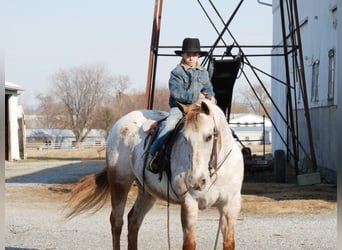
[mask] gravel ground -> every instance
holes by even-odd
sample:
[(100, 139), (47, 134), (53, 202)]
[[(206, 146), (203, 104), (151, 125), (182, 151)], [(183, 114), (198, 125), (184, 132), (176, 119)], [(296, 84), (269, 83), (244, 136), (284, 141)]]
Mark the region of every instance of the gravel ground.
[[(84, 214), (76, 217), (69, 221), (63, 221), (63, 200), (66, 196), (60, 183), (66, 183), (74, 181), (82, 175), (94, 172), (103, 167), (103, 163), (95, 162), (86, 163), (78, 162), (62, 162), (64, 164), (53, 162), (43, 164), (35, 163), (18, 164), (14, 163), (6, 163), (6, 202), (5, 207), (6, 215), (6, 228), (5, 245), (7, 250), (56, 249), (111, 249), (111, 237), (109, 219), (110, 206), (106, 206), (95, 214)], [(337, 249), (337, 224), (336, 211), (314, 213), (281, 215), (264, 215), (249, 213), (241, 213), (236, 228), (236, 249), (311, 249)], [(167, 230), (167, 207), (163, 203), (158, 203), (145, 218), (139, 237), (139, 243), (140, 249), (168, 249), (167, 241), (168, 237)], [(218, 225), (218, 215), (215, 209), (205, 210), (200, 214), (196, 232), (198, 249), (213, 249)], [(181, 249), (182, 237), (178, 206), (170, 206), (170, 229), (171, 249)], [(56, 183), (61, 190), (49, 196), (46, 195), (46, 190), (56, 189)], [(122, 236), (122, 244), (124, 250), (127, 246), (126, 233), (125, 227)], [(49, 170), (54, 169), (53, 175), (49, 174)], [(219, 247), (222, 241), (220, 237)]]

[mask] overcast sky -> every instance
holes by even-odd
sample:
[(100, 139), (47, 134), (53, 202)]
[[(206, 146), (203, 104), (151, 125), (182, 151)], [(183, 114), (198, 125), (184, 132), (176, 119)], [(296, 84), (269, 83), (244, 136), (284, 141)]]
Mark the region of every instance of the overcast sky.
[[(132, 83), (130, 90), (134, 91), (145, 91), (154, 4), (154, 0), (59, 0), (6, 0), (5, 5), (5, 73), (6, 81), (20, 85), (26, 90), (19, 101), (25, 105), (35, 104), (35, 96), (39, 93), (45, 93), (52, 88), (50, 77), (60, 69), (89, 64), (103, 64), (114, 74), (128, 75)], [(212, 45), (218, 36), (196, 0), (164, 0), (161, 23), (160, 46), (177, 46), (181, 44), (184, 37), (199, 37), (202, 45), (208, 46)], [(257, 0), (245, 0), (229, 27), (231, 32), (240, 45), (272, 45), (272, 8), (258, 3)], [(158, 57), (156, 87), (167, 86), (170, 71), (179, 61), (179, 57)], [(235, 0), (212, 0), (226, 23), (239, 2)], [(219, 32), (224, 27), (206, 0), (201, 0)], [(255, 63), (268, 72), (270, 68), (270, 58), (255, 58)], [(231, 45), (232, 41), (229, 36), (225, 36), (226, 43)]]

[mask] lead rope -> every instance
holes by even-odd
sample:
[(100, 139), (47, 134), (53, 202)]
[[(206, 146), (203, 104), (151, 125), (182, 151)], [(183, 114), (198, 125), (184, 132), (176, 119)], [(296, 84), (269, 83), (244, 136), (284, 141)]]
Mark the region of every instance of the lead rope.
[[(214, 138), (212, 151), (211, 158), (209, 166), (210, 177), (217, 173), (218, 168), (217, 155), (217, 145), (216, 147), (218, 136), (217, 131), (216, 124), (215, 124), (214, 129)], [(218, 241), (220, 228), (220, 223), (221, 219), (219, 219), (219, 221), (216, 236), (214, 248), (214, 250), (218, 249), (217, 248)], [(210, 172), (214, 169), (214, 173)], [(215, 122), (215, 120), (214, 119), (214, 124)], [(216, 179), (215, 180), (216, 182)], [(212, 184), (213, 186), (213, 183)]]
[[(214, 119), (214, 125), (215, 123), (214, 130), (214, 139), (212, 151), (212, 159), (210, 160), (210, 164), (209, 168), (210, 176), (211, 178), (215, 173), (215, 176), (218, 170), (222, 165), (228, 157), (230, 155), (231, 149), (220, 164), (218, 164), (217, 147), (218, 131), (217, 133), (216, 123)], [(220, 216), (217, 230), (215, 242), (214, 246), (214, 250), (218, 249), (217, 248), (220, 230), (221, 222), (221, 216)], [(213, 173), (210, 171), (214, 168), (214, 173)], [(214, 164), (214, 167), (213, 166)], [(215, 180), (216, 182), (216, 179)], [(213, 186), (213, 183), (212, 184)]]
[(214, 248), (214, 250), (218, 249), (217, 248), (218, 241), (220, 229), (221, 220), (221, 216), (220, 216), (217, 230), (215, 243)]
[(171, 250), (171, 246), (170, 233), (170, 203), (169, 198), (170, 200), (169, 194), (170, 184), (168, 180), (167, 191), (168, 195), (167, 202), (167, 230), (168, 246), (168, 250)]

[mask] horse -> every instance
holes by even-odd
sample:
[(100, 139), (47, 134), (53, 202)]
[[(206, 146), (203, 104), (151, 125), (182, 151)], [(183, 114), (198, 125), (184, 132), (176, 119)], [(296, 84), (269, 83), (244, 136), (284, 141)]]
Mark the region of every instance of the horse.
[(99, 209), (104, 205), (106, 198), (110, 198), (112, 208), (110, 216), (113, 250), (120, 250), (120, 240), (123, 224), (123, 216), (128, 194), (132, 184), (135, 182), (138, 188), (138, 193), (135, 201), (128, 215), (128, 249), (138, 249), (138, 232), (144, 217), (153, 206), (156, 200), (160, 199), (181, 205), (180, 213), (183, 232), (183, 249), (191, 250), (196, 248), (195, 231), (195, 225), (199, 211), (215, 206), (219, 212), (219, 227), (223, 237), (223, 250), (230, 250), (235, 248), (234, 230), (241, 206), (241, 189), (243, 180), (244, 166), (242, 154), (240, 148), (234, 139), (223, 111), (216, 105), (207, 100), (201, 100), (193, 104), (178, 104), (183, 114), (184, 125), (175, 141), (170, 154), (170, 175), (163, 173), (161, 177), (145, 169), (144, 160), (147, 133), (144, 127), (147, 123), (163, 118), (165, 114), (155, 110), (136, 110), (125, 115), (114, 124), (108, 136), (106, 148), (106, 166), (102, 171), (82, 178), (72, 191), (68, 205), (70, 212), (67, 217), (72, 217), (82, 212), (92, 209)]

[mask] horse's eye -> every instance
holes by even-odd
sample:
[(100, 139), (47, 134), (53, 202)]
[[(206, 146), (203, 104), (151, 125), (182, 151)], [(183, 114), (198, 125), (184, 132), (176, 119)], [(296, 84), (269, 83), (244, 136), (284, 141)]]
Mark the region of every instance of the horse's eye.
[(208, 142), (212, 139), (212, 135), (210, 135), (206, 137), (205, 141)]

